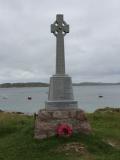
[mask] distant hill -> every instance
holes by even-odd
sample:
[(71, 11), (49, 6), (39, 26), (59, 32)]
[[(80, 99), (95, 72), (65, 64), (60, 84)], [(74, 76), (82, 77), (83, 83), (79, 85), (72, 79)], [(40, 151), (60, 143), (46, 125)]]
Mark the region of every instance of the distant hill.
[(47, 87), (50, 85), (46, 83), (36, 82), (29, 82), (27, 83), (6, 83), (0, 84), (0, 88), (6, 88), (19, 87), (17, 88), (24, 87)]
[(73, 83), (73, 86), (89, 86), (102, 85), (120, 85), (120, 83), (110, 83), (96, 82), (82, 82), (80, 83)]
[[(28, 87), (47, 87), (50, 85), (48, 83), (36, 82), (29, 82), (25, 83), (6, 83), (0, 84), (0, 88), (10, 88), (17, 87), (15, 88)], [(95, 82), (82, 82), (80, 83), (73, 83), (73, 86), (91, 86), (100, 85), (98, 86), (103, 85), (120, 85), (120, 83), (109, 83)]]

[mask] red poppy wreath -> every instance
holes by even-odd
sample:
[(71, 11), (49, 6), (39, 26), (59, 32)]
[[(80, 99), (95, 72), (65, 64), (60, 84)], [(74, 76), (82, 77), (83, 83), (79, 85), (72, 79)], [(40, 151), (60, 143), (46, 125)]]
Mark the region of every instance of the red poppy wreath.
[(57, 127), (56, 131), (58, 136), (61, 136), (68, 137), (72, 135), (73, 130), (71, 126), (67, 124), (59, 124)]

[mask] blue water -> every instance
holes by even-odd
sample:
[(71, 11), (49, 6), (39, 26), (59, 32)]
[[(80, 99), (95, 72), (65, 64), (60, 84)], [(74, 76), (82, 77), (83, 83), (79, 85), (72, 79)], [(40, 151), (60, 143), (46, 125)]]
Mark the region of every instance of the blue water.
[[(29, 113), (33, 113), (39, 111), (37, 110), (41, 109), (45, 107), (45, 101), (47, 100), (48, 94), (48, 88), (46, 87), (36, 87), (38, 88), (33, 87), (31, 88), (0, 88), (0, 109), (5, 110), (13, 111), (17, 111)], [(74, 91), (74, 96), (77, 101), (78, 101), (79, 107), (80, 108), (81, 108), (87, 112), (92, 112), (98, 108), (102, 108), (107, 106), (112, 107), (120, 107), (120, 85), (113, 85), (109, 86), (77, 86), (73, 87)], [(32, 100), (28, 100), (28, 96), (32, 96)], [(99, 98), (99, 94), (103, 96), (103, 98)]]

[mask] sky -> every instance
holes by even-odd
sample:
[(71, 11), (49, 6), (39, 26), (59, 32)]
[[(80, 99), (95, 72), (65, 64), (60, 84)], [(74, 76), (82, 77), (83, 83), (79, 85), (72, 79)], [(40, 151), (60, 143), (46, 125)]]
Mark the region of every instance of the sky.
[(65, 49), (66, 69), (66, 73), (71, 76), (73, 82), (120, 82), (120, 0), (0, 0), (0, 83), (5, 83), (9, 82), (13, 83), (18, 82), (49, 82), (49, 77), (55, 74), (56, 39), (54, 35), (50, 31), (50, 25), (54, 22), (56, 18), (56, 14), (64, 14), (64, 19), (70, 26), (70, 33), (65, 36)]

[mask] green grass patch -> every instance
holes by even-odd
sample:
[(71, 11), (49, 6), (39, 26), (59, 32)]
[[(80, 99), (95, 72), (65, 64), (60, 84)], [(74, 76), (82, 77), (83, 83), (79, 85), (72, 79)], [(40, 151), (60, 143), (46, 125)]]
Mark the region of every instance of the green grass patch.
[[(93, 133), (90, 135), (76, 134), (69, 138), (62, 138), (54, 137), (43, 140), (34, 140), (34, 119), (32, 116), (28, 116), (8, 113), (0, 113), (0, 160), (108, 160), (106, 159), (113, 160), (120, 160), (120, 113), (102, 112), (87, 114), (89, 120), (93, 129)], [(72, 143), (80, 144), (85, 147), (80, 153), (77, 149), (79, 148), (64, 148), (66, 144), (71, 146)]]

